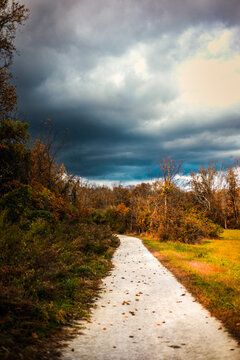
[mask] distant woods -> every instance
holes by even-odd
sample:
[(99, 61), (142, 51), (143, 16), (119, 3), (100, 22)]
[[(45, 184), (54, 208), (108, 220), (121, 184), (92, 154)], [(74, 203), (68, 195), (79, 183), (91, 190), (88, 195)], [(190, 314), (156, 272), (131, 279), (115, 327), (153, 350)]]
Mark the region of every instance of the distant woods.
[(239, 164), (237, 160), (232, 166), (225, 168), (218, 168), (216, 163), (211, 163), (207, 166), (199, 168), (197, 172), (191, 172), (183, 186), (181, 179), (182, 162), (175, 161), (168, 156), (158, 161), (160, 177), (151, 183), (144, 183), (126, 188), (119, 186), (110, 189), (106, 187), (96, 188), (86, 187), (88, 201), (93, 207), (90, 216), (93, 222), (109, 224), (114, 231), (143, 234), (148, 233), (152, 234), (162, 241), (179, 241), (187, 243), (194, 243), (205, 237), (217, 237), (221, 232), (221, 228), (240, 228), (239, 210), (240, 202), (239, 175)]

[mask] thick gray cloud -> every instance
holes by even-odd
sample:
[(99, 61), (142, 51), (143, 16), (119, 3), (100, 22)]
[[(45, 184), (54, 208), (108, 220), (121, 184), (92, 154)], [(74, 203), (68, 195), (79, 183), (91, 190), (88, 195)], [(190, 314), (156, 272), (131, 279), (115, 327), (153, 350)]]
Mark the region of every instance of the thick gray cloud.
[[(239, 119), (240, 99), (233, 75), (240, 67), (239, 28), (240, 2), (236, 0), (181, 0), (101, 0), (97, 1), (89, 0), (26, 0), (25, 4), (31, 9), (31, 16), (25, 28), (18, 34), (17, 46), (22, 56), (15, 58), (14, 71), (18, 86), (19, 106), (22, 119), (29, 122), (31, 132), (36, 135), (40, 121), (51, 117), (59, 133), (63, 133), (65, 128), (69, 128), (68, 142), (59, 155), (69, 171), (91, 179), (121, 180), (144, 179), (156, 172), (156, 160), (166, 154), (178, 159), (186, 159), (186, 168), (196, 168), (204, 162), (214, 159), (229, 160), (240, 155), (238, 144), (240, 139)], [(216, 88), (224, 88), (219, 94), (213, 86), (216, 78)], [(221, 73), (227, 74), (223, 80), (219, 79)], [(224, 87), (228, 94), (225, 99)], [(229, 95), (231, 87), (234, 93)]]

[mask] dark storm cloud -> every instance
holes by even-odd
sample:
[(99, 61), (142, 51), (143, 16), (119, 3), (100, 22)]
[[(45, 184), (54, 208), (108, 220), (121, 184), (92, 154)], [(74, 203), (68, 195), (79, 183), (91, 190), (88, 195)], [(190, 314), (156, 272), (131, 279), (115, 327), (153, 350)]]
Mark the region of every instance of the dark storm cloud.
[(32, 48), (42, 49), (49, 48), (58, 52), (65, 52), (73, 47), (83, 51), (79, 60), (84, 59), (87, 67), (86, 57), (91, 62), (91, 55), (96, 61), (99, 55), (108, 54), (120, 54), (129, 46), (137, 41), (151, 40), (169, 32), (178, 32), (201, 23), (211, 26), (211, 22), (220, 22), (230, 26), (238, 25), (240, 13), (240, 4), (238, 0), (201, 0), (197, 1), (187, 0), (180, 1), (176, 0), (127, 0), (123, 1), (113, 0), (88, 1), (84, 0), (54, 0), (50, 2), (46, 0), (27, 0), (25, 4), (31, 8), (31, 17), (27, 26), (27, 33), (22, 41)]
[[(145, 178), (155, 170), (155, 164), (158, 158), (166, 154), (179, 159), (185, 159), (189, 167), (197, 166), (205, 160), (221, 157), (228, 158), (237, 154), (238, 149), (236, 136), (239, 130), (239, 112), (232, 110), (208, 114), (188, 113), (169, 111), (180, 94), (173, 73), (177, 63), (196, 53), (202, 45), (201, 35), (219, 29), (238, 27), (240, 12), (240, 2), (236, 0), (182, 0), (101, 0), (97, 1), (89, 0), (25, 0), (26, 5), (31, 9), (31, 16), (25, 28), (18, 36), (18, 48), (22, 56), (15, 59), (14, 71), (17, 80), (20, 110), (23, 119), (30, 123), (32, 133), (37, 134), (40, 120), (52, 118), (59, 133), (63, 133), (65, 128), (69, 129), (68, 141), (60, 155), (68, 170), (85, 177), (120, 180)], [(239, 50), (236, 36), (234, 48)]]

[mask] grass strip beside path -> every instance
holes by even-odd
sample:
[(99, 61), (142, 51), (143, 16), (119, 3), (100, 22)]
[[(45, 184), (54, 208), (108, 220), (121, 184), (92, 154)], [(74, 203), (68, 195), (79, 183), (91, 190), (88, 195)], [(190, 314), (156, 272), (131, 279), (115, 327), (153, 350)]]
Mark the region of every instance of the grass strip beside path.
[(76, 328), (74, 321), (89, 317), (89, 313), (99, 292), (100, 281), (112, 267), (111, 259), (114, 251), (119, 244), (118, 238), (113, 235), (108, 227), (92, 224), (61, 222), (50, 224), (41, 219), (33, 222), (29, 229), (23, 229), (15, 224), (0, 224), (0, 360), (42, 360), (55, 359), (59, 352), (60, 341), (65, 338), (74, 335)]
[(147, 237), (141, 237), (145, 245), (162, 264), (173, 273), (176, 277), (199, 302), (206, 308), (217, 318), (222, 321), (231, 334), (240, 341), (240, 230), (225, 230), (220, 239), (204, 239), (201, 244), (185, 244), (177, 242), (160, 242), (153, 238)]

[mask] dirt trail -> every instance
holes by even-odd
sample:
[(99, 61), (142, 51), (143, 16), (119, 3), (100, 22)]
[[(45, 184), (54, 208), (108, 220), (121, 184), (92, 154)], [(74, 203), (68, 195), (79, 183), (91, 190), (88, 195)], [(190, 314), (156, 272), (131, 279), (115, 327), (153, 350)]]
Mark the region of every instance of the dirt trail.
[(121, 244), (116, 252), (113, 260), (115, 267), (110, 275), (104, 280), (102, 297), (96, 302), (96, 307), (93, 311), (91, 323), (84, 322), (80, 323), (85, 327), (79, 336), (69, 343), (62, 356), (64, 360), (152, 360), (195, 360), (199, 359), (210, 360), (240, 360), (240, 348), (237, 343), (226, 331), (221, 323), (214, 318), (198, 303), (194, 299), (174, 277), (170, 272), (163, 267), (143, 245), (139, 239), (126, 236), (120, 236)]

